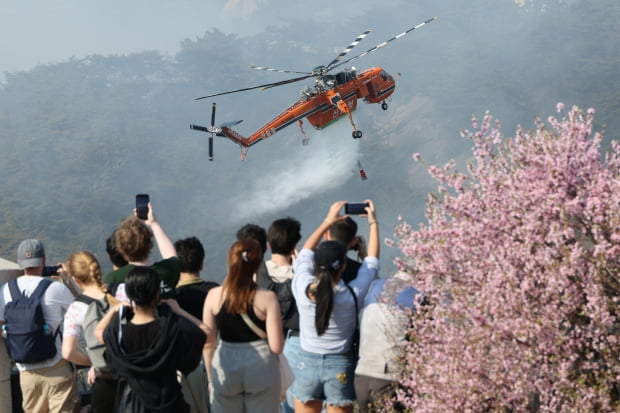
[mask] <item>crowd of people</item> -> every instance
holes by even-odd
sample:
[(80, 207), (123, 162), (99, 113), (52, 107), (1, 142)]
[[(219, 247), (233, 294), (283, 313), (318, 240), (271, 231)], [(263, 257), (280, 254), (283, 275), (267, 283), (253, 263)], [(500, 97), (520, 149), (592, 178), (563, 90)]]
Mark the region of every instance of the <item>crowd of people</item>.
[[(379, 227), (373, 201), (367, 199), (365, 213), (357, 216), (368, 223), (368, 242), (359, 234), (357, 221), (343, 212), (346, 201), (334, 202), (324, 219), (297, 250), (302, 239), (300, 222), (291, 216), (273, 221), (267, 230), (253, 223), (240, 228), (227, 254), (227, 273), (221, 284), (202, 277), (205, 252), (200, 240), (194, 236), (172, 242), (156, 218), (151, 203), (145, 220), (134, 214), (122, 219), (106, 242), (106, 252), (114, 270), (103, 276), (99, 260), (90, 251), (76, 251), (58, 266), (55, 281), (36, 291), (48, 266), (42, 241), (28, 238), (18, 246), (17, 261), (24, 274), (0, 286), (0, 322), (6, 347), (18, 371), (24, 412), (76, 412), (80, 410), (75, 369), (84, 368), (91, 394), (88, 410), (94, 412), (333, 412), (373, 411), (372, 405), (394, 390), (398, 380), (398, 347), (407, 313), (415, 308), (417, 292), (405, 274), (379, 278)], [(18, 334), (31, 334), (30, 341), (41, 339), (34, 332), (24, 333), (14, 315), (17, 304), (25, 306), (22, 314), (36, 314), (35, 305), (39, 303), (52, 357), (17, 356)], [(288, 389), (282, 389), (281, 363), (288, 363), (295, 379)], [(151, 255), (156, 245), (161, 259), (154, 262)]]

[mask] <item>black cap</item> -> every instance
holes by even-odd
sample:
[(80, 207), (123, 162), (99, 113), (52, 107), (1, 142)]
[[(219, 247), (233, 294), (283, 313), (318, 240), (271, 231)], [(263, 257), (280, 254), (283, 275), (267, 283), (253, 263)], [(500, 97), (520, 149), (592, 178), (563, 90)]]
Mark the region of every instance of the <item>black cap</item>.
[(314, 256), (315, 263), (318, 268), (324, 267), (333, 271), (337, 271), (345, 262), (347, 249), (343, 243), (339, 241), (323, 241), (318, 247), (315, 252), (315, 258)]

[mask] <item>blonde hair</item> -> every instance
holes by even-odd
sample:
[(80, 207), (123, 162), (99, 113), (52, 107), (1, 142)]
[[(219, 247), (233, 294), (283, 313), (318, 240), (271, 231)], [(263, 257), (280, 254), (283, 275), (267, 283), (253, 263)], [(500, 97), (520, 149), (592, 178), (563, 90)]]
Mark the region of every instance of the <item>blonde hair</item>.
[(85, 285), (95, 283), (101, 291), (108, 295), (108, 300), (111, 304), (119, 302), (109, 293), (106, 285), (103, 283), (102, 272), (98, 261), (94, 255), (88, 251), (78, 251), (71, 254), (67, 261), (66, 265), (67, 271), (70, 276), (75, 278)]

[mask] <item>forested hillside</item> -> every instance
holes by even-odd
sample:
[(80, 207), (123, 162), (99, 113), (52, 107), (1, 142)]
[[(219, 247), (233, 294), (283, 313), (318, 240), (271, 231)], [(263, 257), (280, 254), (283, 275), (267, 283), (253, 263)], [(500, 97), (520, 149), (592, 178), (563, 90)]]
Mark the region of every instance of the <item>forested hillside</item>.
[[(518, 124), (531, 129), (535, 116), (553, 111), (556, 102), (596, 108), (598, 122), (607, 127), (606, 139), (617, 139), (620, 128), (620, 26), (620, 4), (615, 0), (585, 1), (518, 6), (512, 2), (463, 1), (435, 2), (428, 0), (381, 8), (354, 19), (343, 18), (339, 25), (327, 25), (309, 18), (279, 26), (252, 37), (242, 37), (209, 28), (197, 39), (179, 39), (180, 49), (172, 59), (154, 51), (119, 56), (90, 56), (9, 74), (0, 86), (0, 256), (13, 260), (19, 241), (30, 236), (45, 241), (50, 261), (64, 260), (72, 250), (87, 249), (96, 252), (104, 264), (104, 241), (121, 218), (131, 212), (135, 193), (150, 192), (157, 216), (173, 240), (196, 234), (207, 247), (207, 274), (218, 280), (224, 276), (225, 254), (237, 228), (251, 220), (267, 227), (273, 219), (288, 215), (301, 219), (304, 238), (321, 221), (330, 203), (340, 198), (355, 201), (372, 198), (377, 205), (383, 235), (390, 236), (399, 214), (411, 222), (422, 221), (426, 194), (435, 189), (424, 168), (410, 159), (418, 151), (431, 163), (464, 162), (469, 142), (460, 139), (459, 130), (470, 125), (470, 117), (490, 109), (509, 129)], [(360, 69), (379, 65), (399, 78), (387, 113), (375, 105), (360, 104), (354, 116), (365, 137), (353, 142), (347, 121), (318, 132), (305, 125), (312, 144), (303, 148), (299, 131), (294, 125), (251, 149), (245, 162), (240, 162), (236, 146), (218, 138), (214, 163), (207, 160), (207, 135), (189, 130), (189, 123), (209, 124), (211, 101), (218, 102), (217, 121), (244, 120), (236, 129), (245, 136), (298, 99), (303, 82), (272, 89), (225, 96), (214, 100), (193, 101), (196, 96), (286, 79), (282, 74), (249, 70), (250, 64), (305, 71), (329, 62), (365, 28), (375, 29), (357, 48), (361, 52), (436, 14), (439, 20), (352, 63)], [(363, 183), (356, 172), (358, 158), (370, 176)], [(384, 249), (385, 258), (398, 253)]]

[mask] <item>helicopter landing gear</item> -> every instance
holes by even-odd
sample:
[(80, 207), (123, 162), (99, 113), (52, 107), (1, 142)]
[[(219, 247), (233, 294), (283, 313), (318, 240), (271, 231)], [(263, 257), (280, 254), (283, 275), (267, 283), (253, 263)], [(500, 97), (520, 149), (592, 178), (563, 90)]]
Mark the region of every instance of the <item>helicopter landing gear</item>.
[(351, 122), (351, 127), (353, 128), (353, 132), (351, 132), (351, 136), (353, 136), (353, 139), (358, 139), (362, 137), (362, 132), (361, 130), (357, 130), (357, 126), (355, 126), (355, 122), (353, 122), (353, 115), (351, 115), (351, 112), (347, 105), (346, 109), (346, 113), (349, 117), (349, 122)]
[(383, 111), (384, 109), (384, 111), (388, 109), (388, 105), (385, 101), (383, 103), (382, 101), (381, 107)]

